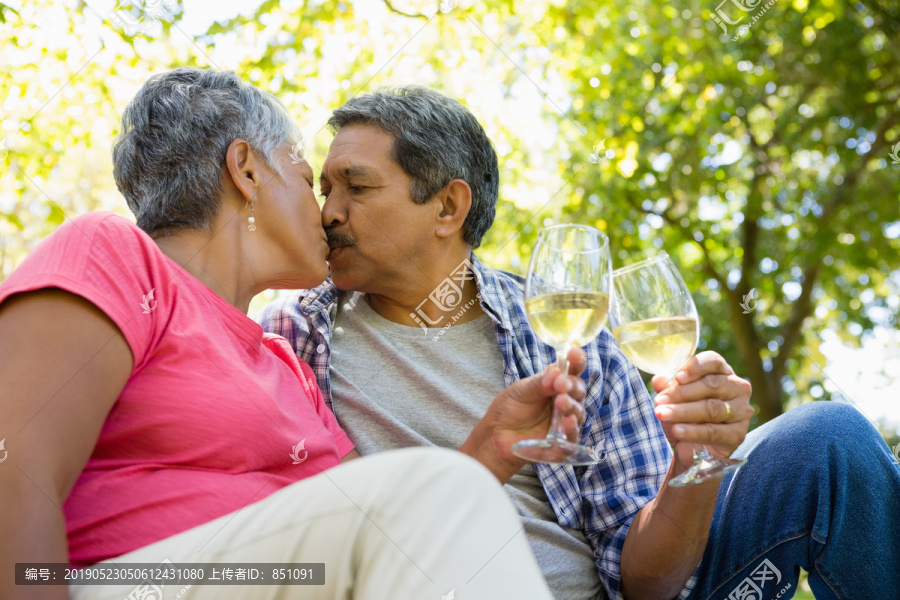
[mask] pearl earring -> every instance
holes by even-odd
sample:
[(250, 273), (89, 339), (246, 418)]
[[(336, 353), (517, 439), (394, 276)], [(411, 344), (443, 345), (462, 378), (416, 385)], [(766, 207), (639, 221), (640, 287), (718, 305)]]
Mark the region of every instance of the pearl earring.
[(255, 223), (255, 218), (253, 215), (254, 206), (254, 202), (250, 202), (250, 215), (248, 219), (248, 223), (249, 223), (248, 227), (249, 231), (253, 232), (256, 228)]

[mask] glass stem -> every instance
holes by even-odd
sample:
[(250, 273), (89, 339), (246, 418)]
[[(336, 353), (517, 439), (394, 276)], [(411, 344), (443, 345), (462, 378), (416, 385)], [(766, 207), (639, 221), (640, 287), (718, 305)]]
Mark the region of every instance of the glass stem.
[(712, 461), (716, 459), (710, 454), (705, 445), (701, 445), (699, 453), (694, 449), (694, 459), (696, 463), (698, 459), (704, 461)]
[[(555, 406), (555, 393), (553, 399), (553, 412), (551, 425), (547, 436), (563, 441), (568, 441), (563, 430), (559, 413)], [(557, 351), (557, 355), (558, 359), (557, 364), (562, 373), (567, 374), (568, 364), (567, 360), (568, 346)]]

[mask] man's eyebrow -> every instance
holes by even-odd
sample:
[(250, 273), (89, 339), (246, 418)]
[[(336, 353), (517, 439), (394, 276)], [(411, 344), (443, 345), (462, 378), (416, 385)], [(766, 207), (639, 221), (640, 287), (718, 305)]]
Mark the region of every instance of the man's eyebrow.
[(356, 177), (376, 177), (377, 172), (365, 166), (348, 166), (341, 171), (342, 175), (347, 178)]
[[(365, 166), (354, 165), (343, 168), (338, 172), (346, 179), (355, 178), (377, 178), (377, 171)], [(323, 170), (319, 177), (320, 186), (324, 182), (330, 183), (329, 179)]]

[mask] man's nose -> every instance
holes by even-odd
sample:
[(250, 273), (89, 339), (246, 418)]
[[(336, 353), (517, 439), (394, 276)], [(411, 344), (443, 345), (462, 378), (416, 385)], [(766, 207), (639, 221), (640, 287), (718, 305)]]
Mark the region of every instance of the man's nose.
[(339, 204), (335, 198), (336, 194), (331, 194), (322, 207), (321, 214), (323, 227), (329, 227), (346, 223), (347, 219), (346, 212)]

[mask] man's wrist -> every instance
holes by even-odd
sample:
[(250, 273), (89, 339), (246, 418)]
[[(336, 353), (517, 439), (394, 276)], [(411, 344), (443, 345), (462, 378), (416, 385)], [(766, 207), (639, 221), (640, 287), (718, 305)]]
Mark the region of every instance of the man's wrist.
[(516, 457), (510, 451), (504, 452), (501, 447), (502, 441), (498, 440), (494, 430), (485, 424), (485, 420), (483, 419), (476, 426), (472, 433), (459, 450), (477, 460), (492, 472), (501, 483), (505, 483), (524, 465), (524, 461)]

